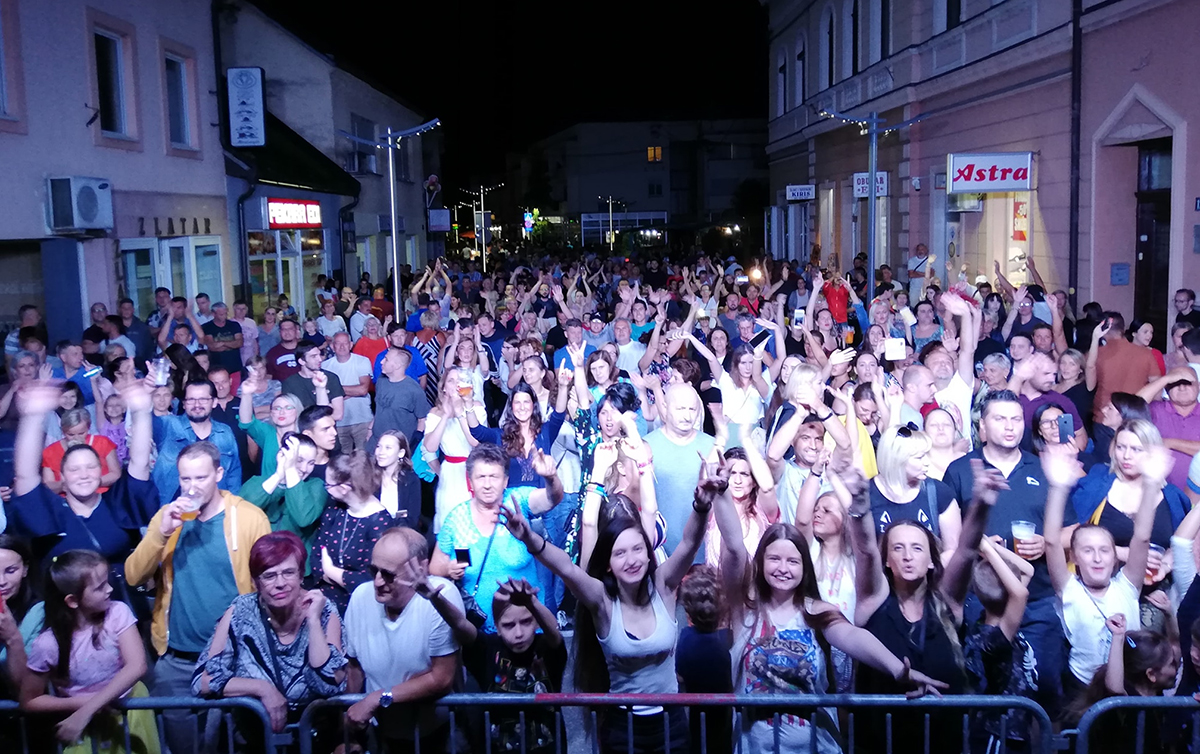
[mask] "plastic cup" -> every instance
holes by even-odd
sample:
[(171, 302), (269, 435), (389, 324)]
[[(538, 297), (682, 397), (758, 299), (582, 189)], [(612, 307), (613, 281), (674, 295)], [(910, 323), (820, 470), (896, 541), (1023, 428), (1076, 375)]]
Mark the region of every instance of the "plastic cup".
[(161, 387), (169, 384), (171, 361), (164, 357), (160, 357), (151, 361), (150, 366), (151, 373), (155, 385)]
[(180, 496), (180, 501), (186, 503), (185, 508), (180, 515), (181, 520), (186, 521), (195, 520), (199, 514), (201, 506), (201, 501), (195, 489), (189, 491)]
[(1145, 576), (1146, 583), (1151, 583), (1156, 579), (1162, 560), (1166, 554), (1166, 548), (1155, 544), (1149, 544), (1149, 552), (1152, 554), (1157, 553), (1159, 566), (1152, 566), (1149, 560), (1147, 562)]
[(1020, 554), (1017, 550), (1018, 544), (1031, 542), (1036, 535), (1036, 524), (1028, 521), (1017, 520), (1012, 522), (1011, 527), (1011, 531), (1013, 542), (1013, 549)]

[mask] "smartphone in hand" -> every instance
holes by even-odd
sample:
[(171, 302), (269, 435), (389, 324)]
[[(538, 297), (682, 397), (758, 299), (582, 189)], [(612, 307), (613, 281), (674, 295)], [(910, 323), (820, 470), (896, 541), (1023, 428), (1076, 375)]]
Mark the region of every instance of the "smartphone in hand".
[(1057, 422), (1059, 437), (1060, 444), (1068, 444), (1074, 441), (1074, 436), (1075, 432), (1072, 415), (1064, 413), (1058, 417)]
[(455, 548), (455, 562), (462, 563), (467, 566), (471, 566), (471, 559), (470, 550), (466, 548)]

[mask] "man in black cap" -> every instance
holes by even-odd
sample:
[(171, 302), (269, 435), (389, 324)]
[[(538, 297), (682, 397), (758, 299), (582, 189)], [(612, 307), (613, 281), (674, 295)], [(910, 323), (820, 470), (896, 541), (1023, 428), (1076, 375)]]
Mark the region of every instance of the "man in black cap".
[(605, 344), (614, 341), (613, 327), (610, 323), (606, 323), (602, 314), (598, 312), (592, 312), (588, 317), (586, 321), (587, 326), (583, 333), (584, 339), (588, 344), (598, 349)]

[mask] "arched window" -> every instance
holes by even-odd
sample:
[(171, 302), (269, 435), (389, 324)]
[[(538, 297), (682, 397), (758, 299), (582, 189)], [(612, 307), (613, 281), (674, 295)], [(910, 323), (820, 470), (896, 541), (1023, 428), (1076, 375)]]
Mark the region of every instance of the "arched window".
[(784, 115), (787, 109), (787, 104), (786, 99), (787, 89), (786, 50), (781, 50), (777, 59), (776, 92), (775, 91), (776, 103), (775, 112), (777, 117)]
[(794, 94), (796, 106), (800, 106), (806, 99), (806, 83), (805, 79), (807, 72), (805, 53), (805, 42), (803, 36), (797, 38), (796, 47), (796, 53), (794, 69)]
[(832, 87), (836, 81), (837, 45), (835, 15), (833, 7), (828, 5), (822, 19), (819, 40), (819, 88), (823, 90)]

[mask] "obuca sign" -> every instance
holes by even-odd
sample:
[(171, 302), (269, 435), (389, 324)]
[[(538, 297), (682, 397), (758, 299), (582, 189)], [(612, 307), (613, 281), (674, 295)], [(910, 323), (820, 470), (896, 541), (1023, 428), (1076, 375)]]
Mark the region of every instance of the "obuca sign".
[(950, 153), (947, 158), (947, 193), (972, 193), (1026, 191), (1032, 189), (1032, 153), (1028, 152), (1012, 153)]

